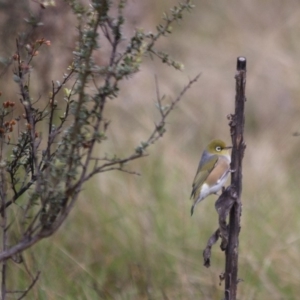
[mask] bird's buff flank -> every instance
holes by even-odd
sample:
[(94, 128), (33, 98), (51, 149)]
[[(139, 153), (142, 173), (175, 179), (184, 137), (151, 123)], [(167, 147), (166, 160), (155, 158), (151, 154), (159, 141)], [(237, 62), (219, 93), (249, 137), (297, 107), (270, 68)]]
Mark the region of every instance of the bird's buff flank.
[(210, 194), (215, 194), (221, 190), (227, 179), (230, 172), (230, 167), (231, 159), (229, 149), (233, 147), (227, 145), (221, 140), (216, 139), (211, 141), (208, 145), (203, 152), (195, 177), (193, 183), (191, 196), (194, 200), (194, 203), (191, 208), (191, 215), (193, 215), (194, 209), (196, 205)]

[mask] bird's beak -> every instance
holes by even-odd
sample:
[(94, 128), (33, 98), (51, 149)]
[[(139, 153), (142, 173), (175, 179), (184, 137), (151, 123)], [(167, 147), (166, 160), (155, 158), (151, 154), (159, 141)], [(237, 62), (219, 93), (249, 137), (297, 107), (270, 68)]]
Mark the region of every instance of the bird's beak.
[(233, 148), (233, 146), (226, 146), (225, 149), (229, 149)]

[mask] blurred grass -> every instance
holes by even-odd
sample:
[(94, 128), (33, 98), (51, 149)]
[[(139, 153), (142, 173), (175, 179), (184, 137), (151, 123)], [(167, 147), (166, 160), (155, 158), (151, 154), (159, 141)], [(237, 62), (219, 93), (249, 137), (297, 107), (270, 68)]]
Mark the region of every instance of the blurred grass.
[[(203, 268), (202, 254), (206, 241), (217, 226), (213, 195), (199, 205), (192, 219), (189, 215), (191, 203), (188, 199), (192, 182), (203, 147), (210, 139), (220, 137), (230, 142), (226, 115), (233, 112), (234, 100), (234, 77), (236, 57), (244, 54), (248, 60), (248, 69), (245, 137), (247, 145), (244, 162), (244, 178), (242, 227), (240, 239), (240, 254), (239, 277), (244, 280), (239, 285), (238, 298), (243, 300), (262, 299), (297, 299), (300, 292), (300, 257), (299, 151), (300, 137), (292, 137), (293, 132), (300, 130), (300, 103), (299, 98), (300, 58), (300, 2), (291, 0), (240, 1), (235, 0), (228, 3), (217, 1), (197, 2), (195, 10), (185, 18), (181, 25), (176, 25), (172, 36), (159, 45), (186, 66), (183, 73), (173, 71), (152, 61), (147, 61), (141, 72), (124, 84), (121, 98), (110, 103), (107, 112), (111, 120), (109, 140), (99, 150), (128, 154), (148, 135), (159, 116), (154, 106), (155, 100), (154, 73), (158, 76), (161, 94), (173, 99), (191, 77), (201, 71), (202, 76), (175, 110), (168, 121), (166, 135), (150, 151), (150, 156), (133, 163), (130, 168), (141, 173), (141, 177), (113, 172), (99, 175), (86, 185), (79, 202), (68, 220), (57, 234), (23, 254), (30, 267), (42, 270), (42, 276), (28, 298), (46, 299), (222, 299), (223, 285), (219, 287), (219, 275), (224, 269), (224, 257), (217, 245), (212, 251), (212, 265), (209, 269)], [(160, 21), (161, 14), (177, 1), (129, 1), (126, 12), (131, 21), (126, 29), (129, 34), (133, 25), (154, 31), (154, 24)], [(12, 269), (11, 285), (19, 289), (28, 283), (22, 270)], [(53, 66), (61, 64), (61, 56), (53, 56)], [(58, 66), (50, 74), (57, 74)]]

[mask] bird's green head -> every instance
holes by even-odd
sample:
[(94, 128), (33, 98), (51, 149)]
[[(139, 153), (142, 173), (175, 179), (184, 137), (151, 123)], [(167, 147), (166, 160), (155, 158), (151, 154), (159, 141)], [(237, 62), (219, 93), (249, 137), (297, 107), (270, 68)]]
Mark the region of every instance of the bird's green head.
[(215, 139), (210, 142), (206, 148), (206, 150), (209, 154), (216, 155), (220, 155), (229, 156), (230, 154), (229, 149), (233, 148), (231, 147), (233, 146), (226, 146), (226, 143), (221, 140), (217, 139)]

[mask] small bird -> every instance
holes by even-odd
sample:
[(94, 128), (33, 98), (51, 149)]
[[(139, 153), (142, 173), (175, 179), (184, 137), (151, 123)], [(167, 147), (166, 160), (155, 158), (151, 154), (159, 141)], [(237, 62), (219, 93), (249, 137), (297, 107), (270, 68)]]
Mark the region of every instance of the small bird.
[(203, 153), (195, 176), (192, 188), (191, 198), (194, 198), (194, 203), (191, 208), (191, 215), (193, 215), (194, 209), (196, 205), (210, 194), (216, 194), (222, 188), (226, 181), (230, 172), (231, 172), (230, 167), (231, 159), (230, 155), (229, 150), (233, 146), (226, 146), (225, 142), (221, 140), (216, 139), (211, 141), (206, 148)]

